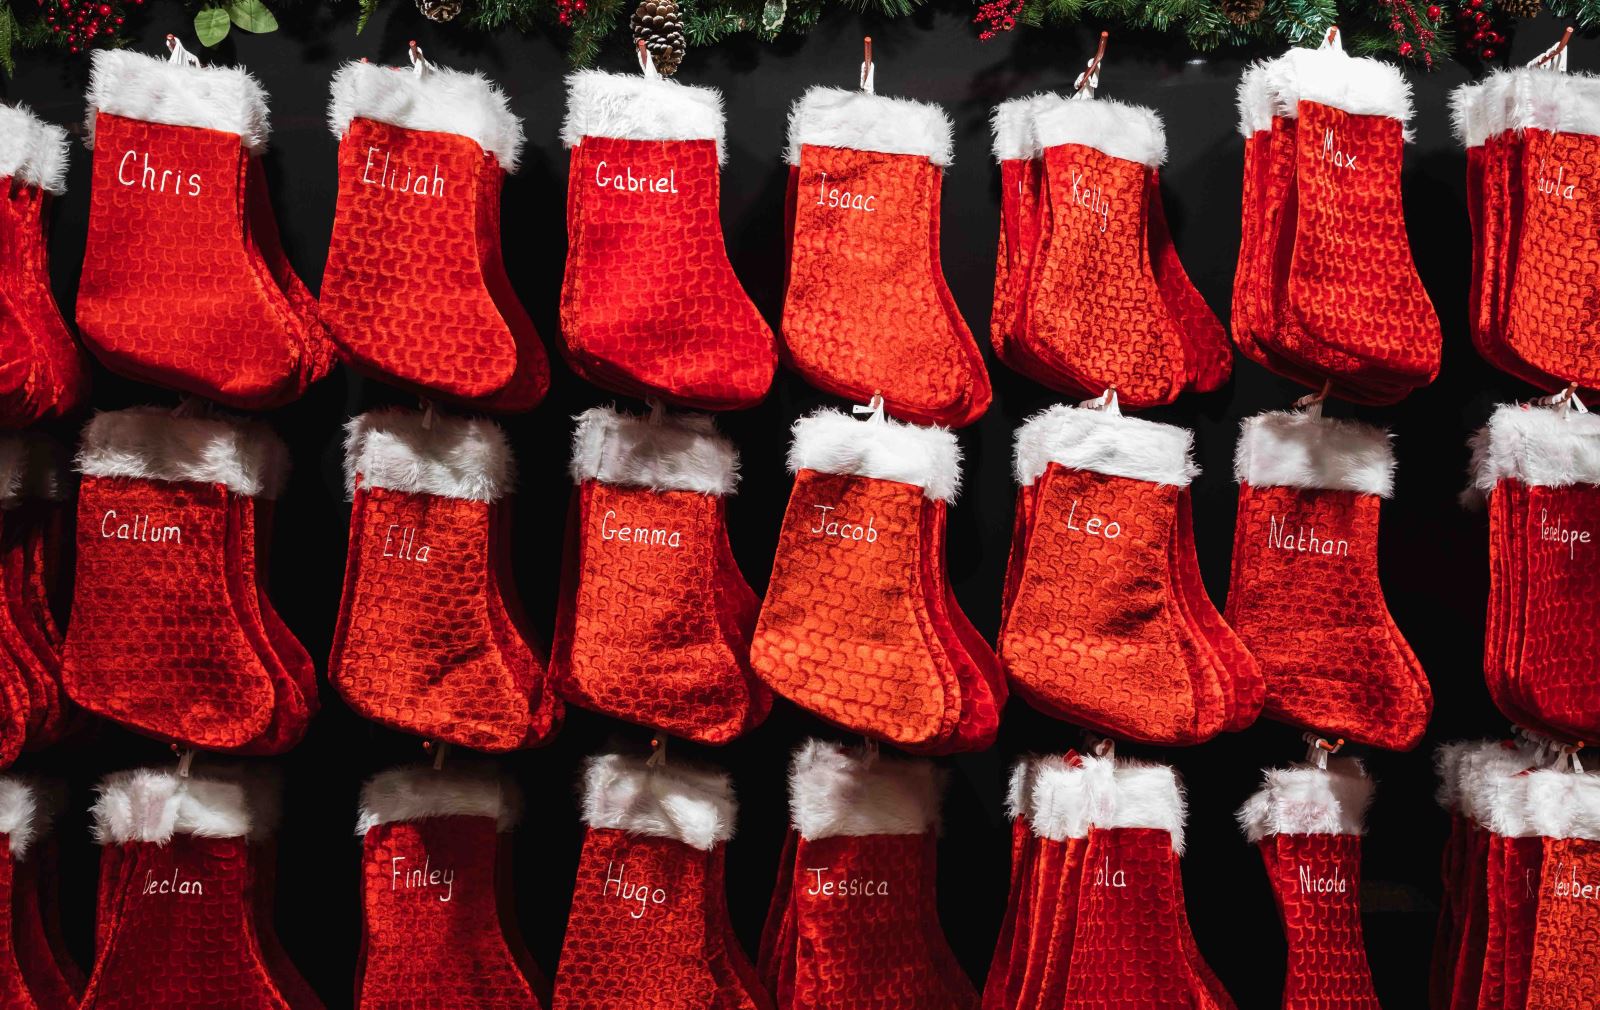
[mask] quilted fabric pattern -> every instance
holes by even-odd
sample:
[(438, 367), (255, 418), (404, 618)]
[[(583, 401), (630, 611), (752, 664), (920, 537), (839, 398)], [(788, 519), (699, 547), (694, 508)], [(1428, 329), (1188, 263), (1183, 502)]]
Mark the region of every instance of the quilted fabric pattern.
[(1281, 834), (1265, 837), (1259, 844), (1277, 902), (1288, 948), (1288, 966), (1282, 1005), (1287, 1010), (1377, 1010), (1379, 1005), (1371, 980), (1360, 920), (1360, 836), (1348, 834)]
[(14, 863), (12, 879), (13, 890), (11, 932), (16, 961), (36, 1010), (75, 1010), (86, 980), (77, 965), (67, 961), (65, 949), (52, 943), (51, 928), (46, 922), (41, 889), (58, 887), (57, 879), (45, 874), (58, 868), (54, 864), (42, 871), (40, 861), (42, 844), (54, 845), (52, 841), (35, 838), (25, 859)]
[[(1427, 678), (1384, 606), (1377, 573), (1377, 529), (1380, 499), (1352, 492), (1241, 485), (1226, 617), (1257, 662), (1266, 681), (1265, 715), (1327, 735), (1398, 750), (1410, 749), (1421, 738), (1431, 712), (1432, 696)], [(1303, 606), (1306, 599), (1319, 601), (1315, 609)]]
[(1504, 960), (1501, 968), (1503, 1005), (1509, 1007), (1526, 1006), (1534, 949), (1543, 859), (1544, 843), (1540, 838), (1508, 838), (1503, 841), (1501, 864), (1489, 866), (1490, 885), (1498, 884), (1503, 938)]
[(1055, 839), (1037, 838), (1029, 885), (1031, 892), (1029, 928), (1024, 938), (1025, 957), (1016, 1007), (1023, 1008), (1060, 1006), (1065, 998), (1073, 957), (1082, 887), (1086, 841), (1081, 838)]
[(457, 1010), (538, 1010), (540, 1004), (516, 964), (503, 937), (496, 895), (496, 821), (491, 817), (443, 816), (410, 821), (379, 824), (364, 835), (362, 864), (363, 950), (357, 987), (359, 1010), (430, 1010), (444, 1005)]
[(1513, 669), (1513, 693), (1522, 708), (1543, 724), (1572, 739), (1587, 739), (1600, 734), (1600, 684), (1595, 684), (1590, 661), (1600, 641), (1600, 613), (1595, 610), (1600, 594), (1600, 569), (1594, 564), (1593, 543), (1562, 542), (1561, 535), (1576, 536), (1575, 531), (1600, 530), (1600, 487), (1584, 484), (1562, 487), (1528, 486), (1517, 506), (1526, 529), (1520, 541), (1522, 574), (1521, 647)]
[(1600, 842), (1582, 839), (1546, 839), (1532, 967), (1528, 988), (1527, 1010), (1593, 1010), (1600, 1005), (1600, 964), (1593, 956), (1596, 942), (1600, 942), (1600, 902), (1591, 897), (1600, 886)]
[(59, 638), (41, 620), (40, 614), (29, 604), (35, 597), (46, 525), (51, 524), (56, 504), (39, 501), (27, 501), (0, 511), (0, 590), (5, 594), (0, 606), (0, 665), (8, 665), (7, 677), (20, 687), (29, 749), (53, 743), (62, 733), (65, 717), (65, 700), (59, 683), (60, 667)]
[[(741, 286), (727, 258), (719, 213), (719, 177), (715, 142), (708, 140), (659, 142), (587, 137), (571, 151), (567, 210), (568, 254), (561, 296), (561, 329), (569, 364), (584, 378), (613, 391), (683, 407), (717, 410), (741, 409), (761, 401), (770, 386), (777, 360), (772, 333)], [(671, 236), (671, 256), (661, 256), (662, 236)]]
[[(31, 997), (27, 981), (18, 965), (22, 955), (16, 935), (18, 931), (10, 920), (0, 920), (0, 1005), (31, 1010), (39, 1005)], [(11, 856), (9, 838), (0, 835), (0, 903), (0, 909), (12, 906), (15, 885), (15, 862)]]
[(51, 289), (48, 268), (47, 230), (49, 194), (12, 179), (0, 179), (0, 362), (0, 425), (22, 428), (42, 419), (63, 416), (78, 407), (87, 393), (87, 381), (82, 352), (62, 318)]
[(1020, 330), (1022, 309), (1034, 250), (1038, 242), (1040, 193), (1042, 185), (1042, 162), (1038, 159), (1007, 159), (999, 161), (1001, 192), (1001, 224), (998, 241), (994, 293), (991, 314), (991, 342), (997, 355), (1006, 361), (1009, 343)]
[(1179, 257), (1169, 229), (1162, 199), (1158, 171), (1147, 172), (1147, 245), (1152, 273), (1166, 309), (1181, 338), (1184, 360), (1185, 386), (1198, 392), (1210, 392), (1220, 387), (1231, 375), (1233, 352), (1225, 330), (1190, 278)]

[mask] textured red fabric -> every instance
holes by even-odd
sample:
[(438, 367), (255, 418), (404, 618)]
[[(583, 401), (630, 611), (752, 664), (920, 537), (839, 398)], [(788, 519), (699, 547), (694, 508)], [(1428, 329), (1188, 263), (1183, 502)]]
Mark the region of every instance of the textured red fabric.
[(1520, 643), (1511, 673), (1516, 706), (1566, 739), (1585, 740), (1600, 736), (1600, 684), (1595, 684), (1588, 658), (1593, 656), (1600, 619), (1600, 568), (1594, 564), (1594, 545), (1575, 541), (1576, 532), (1600, 529), (1600, 487), (1588, 483), (1563, 486), (1529, 486), (1513, 499), (1515, 509), (1523, 510), (1520, 546), (1522, 577)]
[[(259, 409), (288, 403), (303, 391), (301, 325), (283, 292), (270, 278), (245, 230), (249, 160), (238, 135), (203, 129), (156, 124), (103, 113), (97, 116), (89, 232), (75, 313), (86, 345), (113, 371), (237, 407)], [(140, 248), (139, 257), (130, 259), (129, 249)]]
[(363, 950), (357, 988), (358, 1010), (416, 1010), (444, 1006), (466, 1010), (537, 1010), (539, 1003), (504, 940), (497, 900), (497, 826), (494, 818), (477, 816), (440, 816), (411, 821), (394, 821), (370, 827), (363, 839), (362, 892), (364, 915)]
[(1147, 172), (1147, 246), (1151, 269), (1162, 300), (1181, 337), (1185, 369), (1185, 388), (1204, 393), (1219, 389), (1231, 376), (1233, 352), (1225, 329), (1193, 283), (1179, 257), (1170, 233), (1161, 195), (1158, 169)]
[(256, 569), (256, 551), (262, 534), (256, 530), (254, 501), (245, 495), (229, 494), (229, 540), (227, 552), (233, 563), (227, 566), (229, 596), (233, 603), (236, 621), (269, 674), (273, 687), (273, 712), (263, 734), (235, 751), (242, 754), (276, 754), (288, 750), (303, 738), (315, 709), (315, 680), (308, 656), (274, 612), (270, 628), (264, 613), (272, 611), (269, 603), (263, 608), (264, 593)]
[(1288, 949), (1288, 964), (1282, 1004), (1285, 1010), (1323, 1010), (1331, 1007), (1376, 1010), (1379, 1006), (1370, 975), (1360, 919), (1360, 836), (1351, 834), (1278, 834), (1265, 837), (1259, 844), (1280, 913)]
[(1267, 240), (1266, 198), (1272, 141), (1272, 129), (1257, 129), (1244, 138), (1243, 173), (1241, 195), (1241, 240), (1234, 273), (1230, 307), (1230, 324), (1234, 342), (1247, 356), (1259, 361), (1256, 345), (1262, 325), (1260, 311), (1263, 307), (1263, 297), (1260, 292), (1263, 280), (1270, 279), (1270, 271), (1263, 269), (1262, 251)]
[[(1331, 736), (1398, 750), (1409, 750), (1421, 738), (1431, 712), (1432, 697), (1427, 678), (1384, 606), (1377, 570), (1377, 533), (1380, 499), (1368, 493), (1241, 485), (1226, 617), (1259, 666), (1266, 683), (1265, 715)], [(1311, 536), (1317, 537), (1318, 550), (1310, 550)], [(1316, 608), (1305, 607), (1306, 599), (1317, 600)], [(1298, 546), (1303, 531), (1307, 547)]]
[(1172, 541), (1170, 569), (1174, 580), (1175, 598), (1197, 648), (1215, 668), (1219, 692), (1224, 701), (1225, 730), (1235, 732), (1245, 729), (1257, 719), (1264, 704), (1266, 687), (1258, 665), (1237, 635), (1220, 614), (1204, 586), (1198, 562), (1193, 525), (1191, 489), (1185, 485), (1179, 489), (1176, 531)]
[[(568, 252), (561, 298), (561, 325), (567, 361), (583, 378), (614, 391), (685, 407), (722, 410), (749, 407), (766, 396), (777, 363), (772, 332), (744, 291), (727, 258), (719, 215), (719, 171), (714, 141), (648, 141), (587, 137), (571, 151), (567, 211)], [(653, 185), (666, 180), (660, 191), (631, 191), (617, 186), (625, 174)], [(664, 264), (652, 236), (673, 235), (674, 253)]]
[(1436, 928), (1430, 965), (1428, 1006), (1434, 1010), (1442, 1010), (1449, 1004), (1454, 974), (1454, 959), (1459, 948), (1459, 927), (1462, 908), (1470, 823), (1458, 808), (1450, 811), (1450, 830), (1441, 859), (1442, 894), (1440, 915)]
[(75, 1010), (86, 980), (80, 967), (71, 960), (61, 939), (54, 892), (58, 885), (55, 873), (59, 869), (54, 838), (35, 838), (24, 859), (14, 862), (12, 888), (12, 938), (17, 962), (37, 1010)]
[(1545, 839), (1536, 933), (1527, 992), (1526, 1010), (1593, 1010), (1600, 1005), (1600, 962), (1594, 955), (1600, 932), (1600, 842), (1577, 838)]
[(1465, 862), (1469, 869), (1464, 881), (1457, 913), (1458, 923), (1447, 1007), (1451, 1010), (1470, 1010), (1477, 1006), (1487, 945), (1488, 916), (1487, 871), (1489, 851), (1489, 832), (1474, 823), (1466, 844)]
[[(11, 918), (0, 918), (0, 1005), (10, 1010), (44, 1010), (31, 993), (19, 964), (21, 953), (16, 940), (15, 927)], [(0, 836), (0, 903), (0, 907), (10, 907), (15, 900), (14, 889), (15, 860), (12, 856), (9, 837)]]
[(1000, 160), (1001, 216), (997, 251), (995, 284), (991, 315), (991, 342), (997, 355), (1009, 363), (1008, 351), (1021, 326), (1023, 306), (1033, 254), (1037, 245), (1039, 225), (1039, 201), (1042, 184), (1042, 161), (1037, 158)]
[(88, 378), (81, 350), (66, 325), (55, 302), (49, 280), (47, 238), (50, 197), (45, 191), (12, 178), (0, 178), (0, 353), (0, 425), (23, 428), (39, 420), (61, 416), (75, 410), (87, 393)]
[[(805, 144), (800, 147), (782, 329), (785, 361), (816, 387), (863, 404), (880, 394), (889, 414), (921, 423), (961, 427), (981, 417), (992, 400), (989, 380), (971, 333), (944, 287), (938, 241), (942, 170), (925, 157)], [(871, 212), (829, 202), (830, 193), (875, 198)]]
[(1084, 838), (1051, 839), (1038, 837), (1031, 872), (1031, 912), (1023, 972), (1013, 1006), (1021, 1010), (1061, 1006), (1065, 997), (1072, 967), (1087, 842)]
[(1027, 939), (1031, 930), (1033, 914), (1032, 888), (1038, 847), (1027, 817), (1018, 815), (1012, 819), (1010, 875), (1006, 905), (1000, 929), (981, 996), (981, 1010), (1015, 1010), (1028, 950)]
[(1501, 866), (1497, 872), (1491, 865), (1491, 883), (1498, 874), (1504, 957), (1502, 972), (1503, 995), (1500, 1005), (1509, 1010), (1526, 1007), (1536, 932), (1544, 847), (1541, 838), (1507, 838), (1503, 846)]
[(575, 494), (550, 673), (553, 685), (567, 701), (703, 743), (726, 743), (762, 721), (770, 707), (771, 695), (749, 667), (749, 643), (760, 602), (735, 566), (727, 540), (724, 497), (688, 491), (657, 491), (586, 480)]
[(4, 676), (21, 706), (19, 713), (24, 720), (25, 745), (32, 748), (51, 741), (59, 734), (63, 716), (63, 702), (59, 685), (59, 652), (47, 640), (25, 605), (26, 564), (30, 546), (30, 534), (41, 518), (34, 509), (21, 505), (0, 511), (0, 584), (4, 595), (0, 605), (0, 666), (5, 666)]
[(259, 157), (250, 157), (246, 169), (245, 224), (248, 238), (257, 255), (252, 257), (252, 263), (258, 270), (265, 269), (264, 283), (270, 283), (283, 293), (300, 327), (299, 339), (301, 344), (300, 381), (305, 386), (326, 376), (335, 362), (337, 351), (321, 318), (316, 297), (309, 291), (289, 260), (283, 248), (268, 188), (265, 170)]
[(793, 1003), (793, 974), (797, 945), (794, 924), (793, 888), (795, 877), (795, 862), (799, 841), (799, 832), (791, 826), (786, 831), (758, 950), (757, 974), (763, 988), (772, 995), (778, 1007), (787, 1010)]

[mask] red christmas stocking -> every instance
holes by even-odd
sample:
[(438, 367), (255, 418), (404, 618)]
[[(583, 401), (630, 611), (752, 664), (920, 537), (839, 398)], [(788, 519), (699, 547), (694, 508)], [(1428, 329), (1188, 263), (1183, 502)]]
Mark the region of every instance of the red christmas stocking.
[[(767, 394), (777, 362), (772, 333), (734, 274), (725, 249), (719, 215), (719, 171), (726, 158), (721, 97), (716, 90), (663, 80), (648, 65), (642, 77), (583, 70), (570, 76), (562, 141), (571, 151), (567, 212), (568, 254), (561, 296), (561, 324), (566, 356), (573, 369), (588, 380), (618, 392), (691, 408), (723, 410), (752, 406)], [(643, 235), (674, 235), (676, 248), (669, 269)]]
[(935, 829), (941, 783), (932, 765), (882, 758), (811, 740), (797, 752), (790, 774), (791, 821), (799, 834), (791, 888), (796, 928), (793, 1010), (850, 1010), (857, 1007), (938, 1009), (978, 1007), (977, 993), (952, 967), (948, 949), (933, 910), (932, 846), (927, 843)]
[[(1425, 729), (1433, 702), (1427, 678), (1384, 607), (1377, 571), (1377, 526), (1380, 500), (1392, 492), (1394, 458), (1385, 431), (1353, 422), (1321, 418), (1319, 413), (1273, 412), (1245, 419), (1234, 462), (1240, 491), (1227, 619), (1258, 663), (1267, 685), (1265, 712), (1279, 721), (1364, 743), (1401, 750), (1414, 746)], [(1303, 606), (1306, 599), (1319, 601), (1315, 609)]]
[(1591, 938), (1600, 934), (1600, 801), (1600, 775), (1551, 769), (1532, 772), (1526, 792), (1532, 827), (1543, 837), (1543, 857), (1536, 930), (1527, 989), (1526, 1010), (1591, 1010), (1600, 1003), (1600, 962), (1595, 957)]
[(502, 934), (497, 882), (499, 836), (513, 829), (520, 805), (503, 779), (489, 770), (441, 770), (418, 767), (391, 769), (372, 778), (363, 788), (357, 831), (363, 840), (362, 893), (364, 924), (357, 992), (358, 1010), (420, 1010), (446, 1005), (461, 1010), (538, 1010), (539, 1004)]
[(65, 192), (68, 146), (66, 131), (37, 117), (24, 107), (0, 106), (0, 180), (4, 198), (0, 205), (0, 337), (0, 421), (9, 427), (24, 427), (42, 419), (60, 416), (75, 409), (85, 393), (87, 382), (81, 352), (60, 314), (49, 284), (47, 238), (49, 201)]
[(902, 745), (939, 745), (955, 734), (961, 721), (963, 689), (981, 690), (982, 677), (954, 633), (934, 573), (932, 526), (927, 520), (932, 501), (953, 499), (959, 483), (959, 449), (952, 432), (879, 419), (861, 423), (840, 412), (821, 410), (796, 423), (788, 464), (796, 475), (767, 592), (752, 643), (751, 665), (773, 690), (805, 708), (854, 731)]
[[(28, 852), (40, 827), (36, 788), (30, 783), (15, 777), (0, 778), (0, 897), (1, 907), (12, 907), (17, 899), (17, 867)], [(42, 1003), (34, 997), (21, 967), (22, 958), (34, 952), (25, 948), (25, 942), (19, 942), (19, 933), (13, 918), (0, 919), (0, 1005), (17, 1010), (43, 1010), (60, 1004)], [(46, 999), (56, 994), (40, 992)]]
[(552, 685), (567, 701), (703, 743), (726, 743), (760, 722), (770, 708), (771, 695), (749, 667), (749, 643), (760, 604), (733, 562), (725, 525), (725, 502), (737, 485), (737, 452), (708, 416), (638, 417), (596, 407), (579, 416), (570, 470), (577, 488), (551, 666)]
[(58, 902), (59, 861), (54, 827), (67, 791), (57, 784), (33, 782), (28, 785), (34, 796), (34, 837), (22, 853), (13, 848), (12, 937), (17, 961), (37, 1010), (75, 1010), (87, 980), (81, 968), (70, 956), (61, 935)]
[(1528, 976), (1531, 963), (1544, 846), (1529, 817), (1528, 785), (1533, 779), (1527, 769), (1512, 773), (1504, 771), (1482, 777), (1480, 796), (1474, 801), (1488, 833), (1487, 846), (1485, 954), (1477, 1000), (1477, 1010), (1500, 1010), (1505, 1007), (1526, 1005)]
[(334, 77), (329, 116), (339, 140), (339, 200), (321, 292), (321, 309), (347, 362), (360, 371), (423, 395), (493, 410), (526, 410), (541, 400), (548, 386), (548, 364), (538, 335), (505, 277), (499, 246), (499, 196), (505, 173), (516, 171), (523, 141), (522, 122), (511, 113), (505, 94), (480, 75), (440, 68), (415, 55), (411, 71), (360, 62), (346, 63)]
[[(281, 405), (300, 395), (307, 380), (307, 330), (251, 240), (247, 219), (249, 161), (265, 147), (267, 128), (266, 96), (254, 79), (237, 68), (201, 67), (175, 43), (171, 62), (123, 50), (104, 50), (94, 56), (89, 94), (90, 138), (95, 151), (89, 231), (76, 314), (85, 343), (114, 371), (238, 407), (258, 409)], [(140, 248), (137, 265), (128, 267), (128, 249)]]
[(16, 705), (8, 711), (0, 737), (0, 756), (13, 744), (36, 750), (57, 741), (65, 728), (66, 704), (60, 685), (60, 640), (52, 624), (43, 623), (49, 611), (40, 598), (45, 535), (50, 525), (58, 520), (57, 512), (64, 489), (53, 444), (40, 435), (0, 435), (0, 671), (0, 696)]
[(991, 341), (997, 355), (1017, 370), (1030, 375), (1030, 369), (1011, 357), (1016, 337), (1022, 332), (1025, 297), (1034, 254), (1038, 243), (1043, 172), (1042, 155), (1034, 125), (1038, 114), (1065, 99), (1053, 94), (1038, 94), (1001, 103), (992, 113), (993, 153), (1000, 170), (1001, 220), (997, 252), (995, 285), (991, 317)]
[(605, 1010), (621, 1006), (655, 1007), (661, 1010), (712, 1008), (755, 1010), (772, 1006), (766, 994), (752, 987), (742, 951), (732, 952), (720, 894), (712, 891), (723, 883), (720, 854), (732, 833), (737, 810), (727, 775), (661, 766), (612, 754), (590, 760), (583, 785), (584, 844), (555, 987), (553, 1010)]
[(1250, 64), (1242, 74), (1235, 101), (1239, 112), (1238, 130), (1244, 140), (1244, 162), (1241, 198), (1241, 240), (1233, 282), (1230, 318), (1233, 340), (1251, 360), (1262, 361), (1258, 342), (1270, 322), (1262, 317), (1261, 309), (1270, 302), (1270, 293), (1262, 294), (1263, 282), (1271, 283), (1270, 259), (1263, 257), (1268, 243), (1266, 209), (1268, 179), (1272, 156), (1274, 113), (1268, 78), (1268, 61)]
[(1158, 170), (1152, 168), (1148, 175), (1147, 209), (1148, 223), (1147, 244), (1154, 278), (1168, 312), (1181, 335), (1185, 366), (1185, 388), (1198, 392), (1211, 392), (1221, 387), (1231, 375), (1233, 352), (1225, 329), (1193, 283), (1180, 259), (1170, 233), (1161, 193)]
[(813, 87), (791, 109), (787, 157), (791, 167), (792, 215), (782, 331), (787, 362), (818, 388), (863, 403), (880, 394), (889, 413), (921, 423), (961, 427), (983, 416), (992, 398), (988, 376), (971, 332), (947, 294), (939, 254), (940, 190), (952, 150), (951, 123), (941, 108), (929, 104), (831, 88)]
[(1376, 1010), (1379, 1006), (1370, 975), (1360, 920), (1360, 842), (1373, 785), (1358, 762), (1340, 758), (1325, 768), (1307, 766), (1267, 771), (1264, 785), (1237, 814), (1247, 838), (1260, 849), (1279, 909), (1289, 950), (1283, 1005), (1286, 1010), (1331, 1007)]
[(1017, 477), (1033, 498), (1025, 550), (1013, 550), (1015, 592), (1001, 632), (999, 654), (1014, 688), (1037, 708), (1120, 737), (1171, 743), (1196, 743), (1217, 734), (1229, 719), (1213, 649), (1203, 644), (1198, 627), (1184, 618), (1203, 601), (1178, 602), (1182, 587), (1173, 576), (1179, 493), (1196, 472), (1188, 452), (1193, 437), (1187, 430), (1127, 417), (1110, 410), (1055, 407), (1029, 421), (1017, 434)]
[(503, 431), (492, 423), (390, 410), (364, 414), (349, 424), (345, 472), (354, 499), (343, 596), (329, 667), (330, 680), (347, 702), (365, 717), (402, 731), (486, 751), (505, 751), (541, 741), (553, 730), (559, 713), (544, 686), (544, 666), (518, 629), (502, 596), (498, 558), (501, 499), (510, 492), (514, 465)]
[(1460, 765), (1470, 746), (1466, 743), (1441, 744), (1434, 754), (1435, 770), (1440, 781), (1436, 793), (1437, 802), (1450, 816), (1450, 830), (1441, 859), (1442, 898), (1430, 964), (1429, 1007), (1438, 1010), (1448, 1006), (1464, 908), (1464, 893), (1472, 828), (1462, 809), (1460, 791)]
[(109, 916), (80, 1010), (151, 1008), (207, 1010), (289, 1010), (263, 962), (254, 931), (248, 842), (250, 819), (243, 789), (236, 784), (151, 769), (113, 774), (101, 783), (93, 813), (96, 842), (116, 852), (107, 889)]
[(1025, 756), (1012, 767), (1007, 793), (1006, 811), (1011, 824), (1011, 872), (1005, 912), (981, 996), (981, 1010), (1011, 1010), (1015, 1008), (1028, 947), (1027, 940), (1032, 922), (1032, 877), (1037, 848), (1029, 816), (1035, 780), (1040, 759)]

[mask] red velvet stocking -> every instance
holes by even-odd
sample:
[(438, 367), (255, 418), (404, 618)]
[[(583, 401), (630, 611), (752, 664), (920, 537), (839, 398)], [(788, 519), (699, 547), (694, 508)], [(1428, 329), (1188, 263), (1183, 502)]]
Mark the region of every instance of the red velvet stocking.
[(1542, 770), (1531, 774), (1527, 792), (1531, 826), (1544, 838), (1544, 845), (1535, 937), (1529, 968), (1526, 1010), (1590, 1010), (1600, 1003), (1600, 963), (1594, 956), (1594, 938), (1600, 935), (1600, 802), (1600, 775), (1562, 770)]
[(59, 909), (57, 905), (59, 864), (53, 822), (59, 814), (66, 790), (47, 783), (28, 783), (34, 798), (33, 837), (21, 852), (13, 849), (12, 907), (12, 938), (16, 959), (37, 1010), (75, 1010), (87, 981), (80, 967), (69, 956), (60, 935)]

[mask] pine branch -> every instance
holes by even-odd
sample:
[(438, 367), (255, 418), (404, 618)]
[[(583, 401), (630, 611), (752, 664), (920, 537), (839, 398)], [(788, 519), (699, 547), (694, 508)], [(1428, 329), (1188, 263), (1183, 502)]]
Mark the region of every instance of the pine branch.
[(1574, 22), (1580, 29), (1589, 30), (1600, 28), (1600, 0), (1547, 0), (1547, 9), (1556, 17)]

